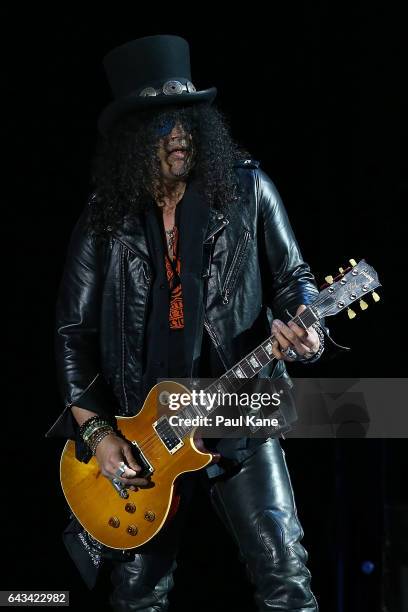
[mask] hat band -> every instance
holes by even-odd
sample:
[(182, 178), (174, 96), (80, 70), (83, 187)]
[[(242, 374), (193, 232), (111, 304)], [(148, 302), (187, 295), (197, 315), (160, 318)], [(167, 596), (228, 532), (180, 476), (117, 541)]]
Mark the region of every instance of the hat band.
[(145, 87), (140, 91), (138, 95), (142, 97), (159, 96), (167, 95), (171, 95), (187, 93), (195, 93), (196, 89), (194, 85), (190, 81), (186, 81), (186, 83), (176, 80), (169, 80), (164, 83), (160, 88), (156, 88), (152, 86)]

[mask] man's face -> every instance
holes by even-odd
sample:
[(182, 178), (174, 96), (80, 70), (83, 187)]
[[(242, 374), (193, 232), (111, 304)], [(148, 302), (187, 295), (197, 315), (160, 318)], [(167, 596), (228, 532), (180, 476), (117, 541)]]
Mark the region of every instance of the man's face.
[(158, 150), (158, 156), (160, 160), (161, 170), (163, 179), (167, 181), (177, 181), (186, 177), (189, 173), (192, 167), (193, 155), (192, 136), (184, 130), (183, 126), (178, 122), (173, 127), (169, 133), (159, 139)]

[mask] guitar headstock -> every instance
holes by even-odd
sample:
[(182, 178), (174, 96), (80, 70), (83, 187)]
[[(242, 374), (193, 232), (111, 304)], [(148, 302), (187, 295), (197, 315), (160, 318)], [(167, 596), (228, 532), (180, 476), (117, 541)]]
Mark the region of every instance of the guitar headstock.
[(321, 291), (315, 302), (311, 305), (315, 315), (320, 319), (321, 318), (334, 315), (346, 309), (350, 318), (354, 318), (356, 314), (349, 306), (358, 300), (363, 311), (369, 306), (362, 298), (368, 293), (372, 293), (372, 297), (375, 302), (379, 301), (380, 297), (374, 290), (381, 285), (379, 281), (377, 273), (372, 266), (368, 265), (364, 259), (357, 263), (352, 258), (350, 261), (351, 266), (345, 269), (339, 268), (340, 274), (336, 277), (329, 276), (325, 279), (327, 284)]

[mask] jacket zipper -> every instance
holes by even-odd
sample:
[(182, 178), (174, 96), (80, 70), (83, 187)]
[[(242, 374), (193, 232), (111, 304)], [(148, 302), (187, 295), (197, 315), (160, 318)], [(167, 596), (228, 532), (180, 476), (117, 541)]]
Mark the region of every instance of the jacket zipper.
[(215, 347), (221, 361), (227, 372), (229, 368), (228, 366), (219, 341), (217, 335), (210, 322), (206, 314), (204, 316), (204, 326), (209, 334), (210, 337)]
[[(150, 294), (151, 282), (151, 277), (150, 272), (147, 277), (147, 285), (146, 298), (144, 306), (143, 318), (141, 330), (142, 330), (141, 347), (141, 363), (140, 370), (142, 374), (143, 369), (143, 365), (142, 367), (144, 357), (143, 352), (144, 343), (145, 329), (145, 325), (149, 299)], [(142, 382), (143, 378), (141, 374), (140, 380), (140, 396), (142, 396)]]
[[(128, 247), (119, 241), (121, 246), (120, 257), (121, 279), (120, 297), (121, 299), (121, 375), (121, 383), (123, 395), (125, 402), (125, 409), (126, 413), (129, 413), (128, 400), (126, 392), (125, 379), (125, 344), (124, 321), (126, 290), (126, 286), (124, 268), (124, 248)], [(148, 264), (149, 272), (147, 275), (147, 293), (144, 308), (142, 328), (143, 335), (144, 335), (144, 325), (146, 317), (151, 281), (150, 268), (146, 259), (141, 257), (140, 258)], [(143, 337), (142, 338), (142, 345), (143, 343)], [(134, 252), (130, 249), (131, 252)]]
[(223, 304), (228, 304), (230, 296), (236, 281), (238, 274), (239, 269), (242, 263), (244, 254), (247, 246), (250, 235), (250, 231), (246, 230), (243, 235), (242, 235), (238, 244), (235, 251), (231, 264), (226, 276), (222, 289)]
[(121, 243), (120, 256), (120, 292), (121, 314), (121, 381), (122, 391), (125, 403), (125, 412), (128, 413), (128, 401), (126, 393), (125, 384), (125, 377), (124, 373), (125, 363), (125, 344), (124, 323), (125, 301), (125, 285), (124, 262), (124, 257), (123, 246)]

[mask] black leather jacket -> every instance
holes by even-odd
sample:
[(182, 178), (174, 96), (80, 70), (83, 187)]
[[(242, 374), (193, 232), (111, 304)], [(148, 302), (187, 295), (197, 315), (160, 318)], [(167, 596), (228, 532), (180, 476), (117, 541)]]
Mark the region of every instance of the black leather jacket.
[[(93, 201), (92, 195), (75, 226), (70, 241), (57, 301), (55, 345), (58, 381), (65, 408), (46, 435), (76, 439), (77, 427), (69, 406), (76, 405), (104, 415), (131, 415), (137, 413), (142, 404), (141, 388), (143, 345), (147, 309), (153, 280), (152, 268), (143, 224), (140, 216), (126, 216), (119, 231), (106, 230), (106, 240), (98, 244), (84, 231), (84, 223)], [(201, 296), (206, 284), (205, 310), (202, 314), (201, 323), (207, 330), (225, 367), (231, 367), (270, 334), (270, 324), (274, 316), (287, 320), (286, 309), (294, 314), (298, 305), (311, 303), (318, 292), (313, 275), (304, 261), (276, 187), (255, 160), (244, 160), (235, 167), (244, 192), (241, 201), (224, 214), (212, 208), (204, 240), (203, 273), (183, 279)], [(268, 366), (259, 375), (275, 377), (285, 375), (285, 364), (280, 360), (274, 367)], [(199, 333), (191, 335), (191, 355), (199, 354)]]

